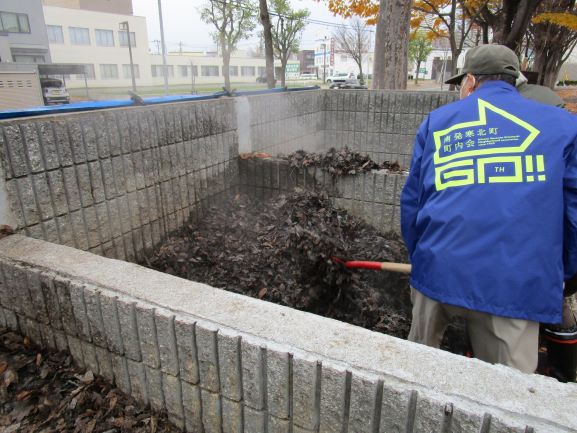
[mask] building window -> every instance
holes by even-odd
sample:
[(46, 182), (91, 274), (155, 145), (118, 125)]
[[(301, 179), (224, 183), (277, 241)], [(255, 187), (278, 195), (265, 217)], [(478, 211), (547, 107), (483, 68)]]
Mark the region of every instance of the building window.
[[(127, 32), (125, 31), (119, 31), (119, 38), (120, 46), (124, 47), (128, 47), (128, 43)], [(136, 43), (135, 32), (130, 32), (130, 39), (131, 45), (132, 47), (136, 47)]]
[(229, 66), (229, 72), (230, 76), (238, 76), (238, 66)]
[[(123, 69), (123, 77), (126, 78), (130, 79), (131, 77), (131, 65), (129, 64), (124, 64), (122, 65)], [(134, 73), (135, 79), (139, 79), (140, 77), (139, 69), (139, 65), (137, 64), (133, 64), (134, 69)]]
[(181, 65), (179, 66), (178, 67), (180, 76), (183, 77), (187, 77), (188, 75), (188, 69), (189, 67), (185, 65)]
[(201, 75), (204, 76), (219, 76), (219, 67), (217, 66), (201, 66)]
[[(162, 77), (164, 76), (163, 71), (163, 65), (152, 65), (151, 67), (151, 71), (152, 77)], [(168, 77), (173, 77), (174, 75), (174, 67), (171, 65), (167, 65)]]
[(251, 66), (242, 66), (241, 69), (241, 76), (255, 76), (255, 67)]
[(69, 27), (70, 38), (71, 44), (76, 45), (90, 45), (90, 37), (88, 28)]
[(114, 79), (118, 79), (119, 77), (118, 72), (118, 68), (116, 64), (101, 64), (100, 67), (100, 71), (101, 79), (105, 80)]
[(108, 30), (96, 29), (95, 32), (96, 45), (100, 46), (109, 47), (114, 47), (114, 37), (113, 32), (112, 30)]
[[(86, 78), (88, 80), (93, 80), (96, 78), (95, 75), (95, 68), (93, 64), (86, 64), (84, 65)], [(77, 79), (84, 79), (84, 75), (77, 75)]]
[(47, 25), (47, 29), (48, 37), (50, 43), (57, 43), (61, 44), (64, 43), (62, 27), (61, 26), (51, 25)]
[(258, 67), (258, 76), (261, 77), (266, 76), (266, 67)]
[(44, 56), (26, 55), (14, 55), (13, 57), (13, 61), (19, 63), (45, 63), (45, 59)]
[(30, 33), (30, 28), (28, 19), (28, 15), (24, 14), (8, 12), (0, 12), (0, 31), (11, 33)]

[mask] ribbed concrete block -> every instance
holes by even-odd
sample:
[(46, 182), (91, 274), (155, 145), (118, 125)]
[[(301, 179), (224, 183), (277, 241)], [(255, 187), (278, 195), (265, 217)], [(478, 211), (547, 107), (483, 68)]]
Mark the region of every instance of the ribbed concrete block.
[(114, 375), (114, 382), (117, 387), (122, 391), (127, 394), (131, 395), (131, 385), (127, 362), (126, 358), (112, 354), (111, 355), (111, 359), (112, 367)]
[(221, 395), (229, 399), (237, 402), (242, 400), (242, 387), (240, 361), (240, 337), (234, 332), (219, 330), (217, 337), (218, 354)]
[(81, 369), (85, 368), (85, 364), (84, 362), (82, 348), (80, 339), (67, 335), (67, 345), (72, 358), (75, 364)]
[(44, 324), (49, 323), (49, 318), (41, 282), (41, 278), (40, 274), (36, 272), (29, 271), (27, 272), (28, 288), (29, 292), (32, 303), (33, 308), (36, 313), (33, 317), (39, 322)]
[(84, 361), (84, 367), (88, 370), (92, 371), (95, 375), (99, 374), (99, 366), (95, 348), (92, 344), (87, 342), (83, 340), (80, 340), (81, 347)]
[[(320, 432), (333, 433), (339, 433), (343, 431), (348, 416), (350, 389), (350, 374), (345, 368), (331, 365), (323, 364), (322, 371), (320, 415)], [(383, 430), (386, 431), (398, 431), (396, 430)]]
[(101, 293), (99, 298), (101, 315), (102, 317), (104, 333), (104, 337), (106, 342), (106, 347), (115, 353), (121, 355), (124, 353), (121, 334), (120, 325), (117, 308), (116, 307), (116, 298), (107, 293)]
[(94, 346), (95, 351), (98, 364), (98, 370), (100, 375), (106, 380), (110, 383), (113, 383), (114, 377), (110, 355), (107, 349), (98, 346)]
[(246, 432), (261, 433), (266, 433), (266, 425), (267, 415), (265, 411), (261, 411), (250, 408), (245, 406), (244, 413), (244, 428)]
[(148, 305), (140, 303), (136, 303), (135, 306), (136, 319), (138, 330), (138, 335), (142, 357), (142, 362), (153, 369), (158, 369), (160, 366), (160, 358), (154, 314), (154, 309)]
[(358, 374), (354, 374), (351, 379), (350, 402), (350, 408), (348, 422), (348, 431), (353, 432), (369, 432), (378, 431), (379, 427), (382, 402), (382, 383), (377, 377), (369, 376), (364, 377)]
[(281, 350), (276, 350), (269, 347), (266, 352), (266, 365), (267, 369), (266, 373), (267, 409), (270, 415), (282, 419), (288, 419), (290, 414), (290, 379), (291, 369), (290, 360), (288, 352)]
[(292, 361), (292, 365), (293, 419), (294, 424), (307, 429), (312, 430), (318, 428), (319, 421), (321, 381), (321, 367), (317, 360), (312, 358), (306, 358), (300, 355), (295, 355)]
[(181, 383), (178, 378), (170, 374), (162, 373), (162, 384), (166, 410), (172, 416), (178, 419), (184, 420), (184, 412)]
[(165, 408), (165, 397), (163, 392), (162, 375), (161, 371), (144, 364), (146, 379), (146, 387), (150, 405), (154, 410), (159, 411)]
[(245, 406), (258, 410), (264, 409), (265, 403), (265, 391), (263, 357), (263, 348), (253, 341), (249, 340), (243, 338), (241, 344), (243, 397), (244, 395)]
[(83, 294), (90, 331), (93, 343), (102, 348), (107, 348), (106, 333), (100, 303), (100, 291), (93, 287), (87, 285), (84, 288)]
[(193, 433), (202, 432), (203, 427), (202, 418), (202, 406), (200, 388), (185, 381), (181, 381), (182, 395), (184, 413), (185, 423), (185, 428), (188, 433)]
[(199, 381), (199, 371), (197, 359), (195, 328), (195, 322), (183, 316), (177, 316), (174, 321), (175, 334), (178, 356), (180, 377), (184, 380), (192, 384), (197, 384)]
[(126, 360), (127, 366), (128, 376), (130, 380), (131, 395), (139, 401), (145, 404), (149, 403), (145, 369), (144, 364), (130, 360)]
[(201, 388), (202, 412), (202, 416), (204, 431), (204, 433), (222, 433), (222, 415), (219, 395)]
[(243, 427), (243, 410), (242, 403), (237, 401), (230, 400), (225, 398), (221, 398), (222, 410), (222, 433), (240, 433), (244, 432)]
[(175, 376), (179, 374), (179, 366), (175, 332), (174, 323), (175, 316), (170, 311), (162, 309), (155, 309), (154, 313), (156, 328), (158, 346), (159, 350), (161, 370), (170, 375)]
[[(42, 323), (39, 324), (43, 348), (44, 346), (52, 350), (57, 350), (56, 343), (54, 337), (54, 332), (50, 326)], [(3, 315), (0, 311), (0, 327), (3, 319)]]
[(416, 391), (395, 389), (385, 384), (383, 390), (381, 417), (381, 421), (380, 425), (381, 431), (413, 431), (415, 414), (417, 405), (418, 395)]
[(72, 305), (76, 328), (78, 337), (88, 342), (91, 342), (90, 328), (89, 325), (84, 298), (84, 293), (85, 285), (76, 281), (71, 281), (69, 285), (68, 284), (71, 305)]
[[(452, 425), (454, 409), (454, 405), (449, 402), (444, 402), (427, 398), (417, 398), (416, 405), (415, 418), (413, 432), (422, 432), (437, 431), (441, 432), (456, 431), (452, 429)], [(479, 431), (478, 429), (474, 431)]]
[(4, 327), (5, 328), (7, 327), (7, 323), (4, 311), (4, 308), (0, 307), (0, 327)]
[(69, 351), (68, 344), (67, 335), (62, 332), (58, 331), (54, 331), (53, 333), (56, 347), (56, 350), (61, 351)]
[(28, 337), (30, 340), (38, 345), (42, 345), (42, 333), (40, 328), (40, 324), (34, 320), (24, 316), (20, 316), (18, 319), (20, 325), (21, 333)]
[(127, 358), (140, 362), (142, 359), (138, 331), (135, 306), (134, 302), (125, 298), (119, 297), (116, 302), (117, 311), (121, 334), (123, 351)]
[(195, 330), (197, 354), (198, 360), (200, 383), (201, 387), (212, 392), (219, 392), (220, 388), (219, 381), (218, 356), (217, 343), (217, 328), (211, 325), (197, 321)]
[(8, 301), (4, 306), (13, 309), (17, 314), (21, 314), (30, 317), (35, 317), (35, 313), (31, 301), (28, 286), (27, 275), (24, 269), (12, 263), (3, 266), (4, 280), (6, 283), (6, 293), (8, 296)]
[[(280, 419), (269, 415), (268, 420), (267, 429), (268, 433), (290, 433), (291, 430), (290, 421), (286, 419)], [(296, 432), (297, 427), (293, 427), (293, 432)]]
[(17, 316), (15, 312), (7, 309), (4, 309), (4, 316), (6, 323), (7, 328), (13, 331), (18, 332), (19, 328), (18, 320)]

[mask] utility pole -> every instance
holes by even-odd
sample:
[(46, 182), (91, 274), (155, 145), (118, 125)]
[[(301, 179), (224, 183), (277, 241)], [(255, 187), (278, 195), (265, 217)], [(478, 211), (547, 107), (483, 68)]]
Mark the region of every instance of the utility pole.
[(135, 94), (136, 92), (136, 88), (135, 75), (133, 58), (132, 49), (131, 39), (130, 34), (130, 30), (128, 21), (124, 21), (126, 22), (121, 22), (120, 25), (121, 30), (127, 31), (126, 32), (129, 51), (130, 63), (131, 74), (132, 86), (132, 90)]
[(327, 82), (326, 81), (326, 42), (327, 38), (326, 36), (324, 37), (325, 43), (323, 43), (323, 83)]
[(168, 87), (168, 77), (167, 58), (166, 47), (164, 35), (164, 30), (162, 13), (162, 9), (161, 0), (158, 0), (158, 6), (160, 26), (161, 40), (162, 48), (163, 64), (164, 86), (165, 95), (168, 95), (169, 92)]

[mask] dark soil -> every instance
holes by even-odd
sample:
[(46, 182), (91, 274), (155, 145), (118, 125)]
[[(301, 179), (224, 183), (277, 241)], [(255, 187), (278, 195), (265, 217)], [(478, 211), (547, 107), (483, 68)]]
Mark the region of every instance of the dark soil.
[(377, 163), (372, 160), (368, 156), (352, 151), (346, 147), (338, 150), (332, 148), (325, 153), (310, 153), (303, 150), (299, 150), (291, 154), (286, 157), (292, 167), (300, 168), (310, 166), (317, 166), (334, 175), (353, 175), (373, 170), (380, 170), (385, 169), (392, 172), (400, 172), (404, 170), (397, 162), (392, 162), (386, 161), (382, 163)]
[(78, 433), (129, 433), (176, 433), (181, 431), (169, 424), (165, 415), (154, 414), (148, 409), (90, 372), (82, 374), (73, 367), (70, 355), (43, 350), (31, 344), (28, 339), (11, 332), (0, 329), (0, 432), (5, 433), (59, 433), (63, 432)]
[(213, 207), (198, 225), (190, 224), (162, 245), (148, 265), (157, 270), (224, 289), (340, 320), (403, 338), (407, 336), (410, 323), (410, 306), (408, 276), (398, 274), (365, 270), (350, 271), (330, 258), (334, 256), (349, 260), (406, 261), (406, 250), (398, 235), (380, 233), (361, 221), (334, 207), (323, 193), (298, 190), (288, 195), (282, 195), (265, 202), (243, 195), (230, 197), (228, 207)]

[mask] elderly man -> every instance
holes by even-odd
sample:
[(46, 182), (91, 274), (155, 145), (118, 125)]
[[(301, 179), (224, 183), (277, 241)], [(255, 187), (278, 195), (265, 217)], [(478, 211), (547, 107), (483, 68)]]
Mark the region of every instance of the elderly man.
[(484, 45), (469, 50), (462, 73), (448, 80), (452, 84), (460, 84), (460, 101), (442, 107), (430, 113), (418, 130), (409, 177), (401, 195), (401, 222), (403, 235), (413, 267), (411, 278), (413, 309), (413, 321), (408, 340), (438, 347), (449, 322), (457, 316), (464, 317), (475, 356), (488, 362), (505, 364), (526, 372), (533, 372), (537, 365), (539, 322), (560, 323), (562, 314), (563, 281), (577, 272), (577, 122), (569, 112), (523, 98), (514, 87), (520, 72), (518, 60), (514, 52), (504, 46)]

